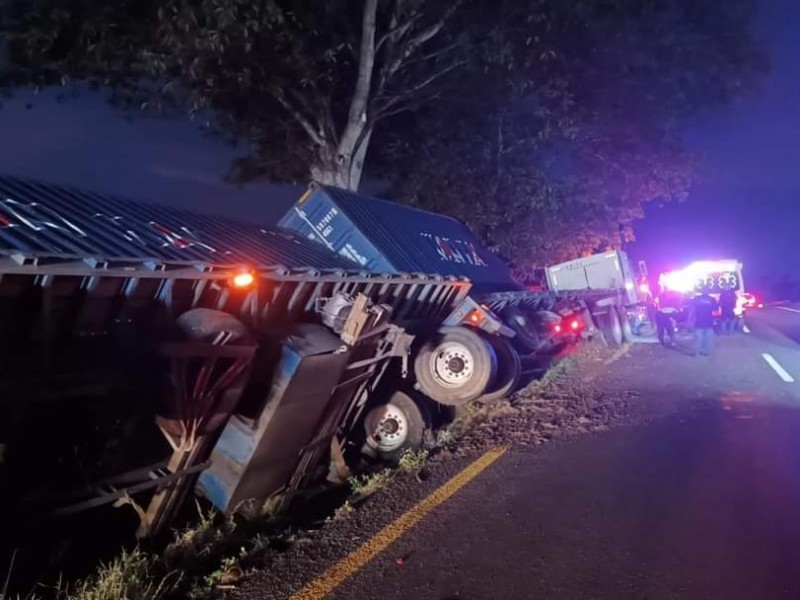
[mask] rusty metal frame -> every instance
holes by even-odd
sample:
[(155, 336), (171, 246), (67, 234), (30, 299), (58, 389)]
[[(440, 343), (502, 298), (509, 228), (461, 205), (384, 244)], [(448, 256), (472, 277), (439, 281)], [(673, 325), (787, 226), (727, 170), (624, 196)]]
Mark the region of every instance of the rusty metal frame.
[[(224, 345), (228, 338), (220, 338), (219, 343), (175, 342), (162, 345), (159, 352), (170, 358), (174, 395), (172, 400), (177, 413), (170, 419), (158, 417), (157, 421), (164, 436), (174, 449), (166, 468), (172, 474), (184, 473), (188, 474), (159, 488), (150, 501), (147, 510), (140, 514), (142, 522), (137, 532), (137, 538), (156, 535), (169, 525), (196, 481), (196, 477), (208, 464), (209, 456), (220, 431), (236, 407), (242, 388), (231, 388), (237, 381), (241, 381), (252, 362), (256, 349), (255, 345)], [(189, 377), (189, 361), (195, 361), (200, 364), (190, 386)], [(219, 361), (227, 359), (228, 363), (220, 369)], [(235, 397), (224, 397), (231, 392)], [(218, 423), (211, 423), (216, 416)]]
[(73, 515), (87, 510), (115, 502), (120, 499), (129, 497), (137, 493), (154, 488), (161, 488), (172, 484), (183, 478), (197, 474), (209, 466), (210, 462), (204, 462), (174, 472), (170, 471), (157, 471), (151, 468), (148, 473), (148, 480), (121, 488), (117, 488), (113, 483), (115, 479), (124, 478), (130, 473), (138, 473), (143, 469), (137, 469), (130, 472), (91, 486), (97, 490), (96, 495), (90, 499), (61, 507), (51, 512), (49, 516), (54, 517), (61, 517)]
[[(316, 439), (334, 440), (346, 419), (362, 408), (370, 391), (383, 374), (393, 356), (385, 340), (394, 339), (406, 328), (425, 330), (425, 325), (442, 319), (469, 294), (470, 282), (453, 278), (406, 274), (386, 275), (336, 270), (269, 268), (259, 270), (256, 285), (247, 290), (233, 290), (228, 283), (241, 266), (216, 266), (198, 262), (130, 261), (0, 254), (0, 292), (19, 306), (44, 335), (30, 349), (40, 351), (41, 366), (56, 364), (70, 346), (59, 346), (62, 334), (69, 343), (83, 335), (104, 337), (113, 323), (147, 318), (143, 326), (153, 337), (142, 340), (154, 345), (161, 331), (153, 330), (156, 305), (164, 309), (166, 317), (174, 319), (184, 311), (200, 307), (213, 308), (234, 314), (252, 331), (259, 332), (279, 324), (315, 320), (317, 300), (340, 292), (367, 297), (373, 305), (385, 304), (392, 308), (381, 321), (360, 332), (352, 347), (357, 349), (346, 379), (333, 389), (329, 411)], [(193, 449), (168, 436), (176, 450), (167, 466), (174, 477), (159, 485), (140, 533), (149, 534), (164, 528), (194, 483), (198, 465), (204, 464), (214, 440), (214, 431), (194, 439)], [(250, 351), (239, 347), (206, 345), (203, 349), (168, 342), (159, 351), (170, 358), (175, 370), (180, 362), (249, 361)], [(58, 382), (42, 369), (44, 376), (38, 377), (38, 367), (30, 373), (11, 373), (21, 378), (4, 382), (4, 396), (11, 398), (21, 392), (26, 399), (44, 395)], [(228, 380), (214, 388), (209, 382), (207, 373), (184, 386), (183, 397), (201, 397), (203, 389), (210, 394), (221, 393)], [(60, 387), (51, 400), (90, 389), (84, 386), (98, 381), (95, 372), (81, 371), (69, 391)], [(294, 489), (306, 478), (306, 469), (300, 465), (289, 486)], [(25, 340), (8, 337), (1, 341), (9, 353)], [(297, 458), (306, 467), (321, 456), (312, 451)], [(33, 292), (40, 305), (31, 305), (25, 293)], [(62, 308), (59, 318), (53, 318), (55, 305)], [(30, 381), (38, 387), (26, 387)]]
[[(351, 428), (357, 421), (367, 402), (370, 391), (374, 391), (385, 374), (391, 359), (398, 357), (398, 350), (405, 352), (408, 334), (401, 328), (390, 323), (391, 311), (387, 306), (379, 306), (375, 312), (362, 301), (347, 320), (358, 324), (359, 335), (352, 343), (352, 357), (345, 371), (344, 378), (333, 390), (325, 413), (315, 436), (301, 451), (297, 465), (292, 476), (282, 492), (278, 510), (286, 510), (299, 489), (310, 482), (314, 468), (328, 454), (339, 477), (344, 473), (342, 451)], [(364, 319), (364, 313), (373, 314), (374, 320)], [(345, 330), (354, 331), (353, 325)]]

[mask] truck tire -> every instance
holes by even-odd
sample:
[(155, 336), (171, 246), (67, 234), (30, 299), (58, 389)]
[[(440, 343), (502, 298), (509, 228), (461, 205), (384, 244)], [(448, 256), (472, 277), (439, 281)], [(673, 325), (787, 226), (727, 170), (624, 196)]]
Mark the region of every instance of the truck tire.
[(618, 307), (616, 308), (621, 326), (622, 332), (622, 338), (624, 342), (628, 343), (632, 343), (635, 337), (629, 320), (627, 314), (626, 310), (622, 307)]
[(499, 336), (491, 336), (489, 339), (497, 358), (497, 371), (489, 391), (480, 397), (478, 401), (484, 403), (490, 403), (502, 399), (516, 390), (521, 374), (521, 358), (509, 340)]
[(541, 345), (541, 341), (534, 320), (524, 311), (517, 307), (509, 307), (502, 312), (503, 321), (507, 325), (515, 332), (513, 342), (520, 352), (529, 353), (537, 351)]
[(429, 426), (430, 419), (425, 410), (406, 393), (399, 391), (395, 391), (386, 403), (374, 407), (366, 415), (364, 419), (364, 427), (368, 446), (374, 451), (380, 461), (396, 463), (406, 450), (416, 451), (422, 447), (424, 432)]
[(218, 340), (220, 336), (227, 336), (226, 343), (249, 340), (250, 335), (246, 327), (235, 317), (229, 313), (207, 308), (197, 308), (186, 311), (177, 317), (176, 324), (180, 331), (188, 338), (194, 341), (200, 341), (212, 343)]
[(596, 313), (595, 316), (598, 327), (602, 334), (603, 343), (607, 347), (619, 347), (623, 342), (623, 335), (622, 326), (617, 312), (614, 307), (610, 306), (604, 308), (603, 312)]
[(497, 360), (492, 346), (476, 332), (464, 327), (443, 327), (420, 347), (414, 359), (414, 368), (418, 389), (424, 394), (438, 403), (456, 406), (465, 404), (480, 397), (492, 383), (492, 379), (496, 371)]

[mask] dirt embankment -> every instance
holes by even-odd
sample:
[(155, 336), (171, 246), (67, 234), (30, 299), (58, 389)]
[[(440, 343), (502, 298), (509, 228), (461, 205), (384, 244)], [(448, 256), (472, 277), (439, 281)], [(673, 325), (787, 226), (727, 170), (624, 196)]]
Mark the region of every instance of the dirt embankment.
[[(451, 426), (438, 432), (422, 470), (398, 473), (382, 482), (366, 497), (353, 500), (320, 530), (293, 534), (286, 552), (264, 554), (235, 588), (223, 591), (225, 596), (240, 598), (287, 598), (332, 564), (354, 550), (402, 513), (423, 499), (485, 450), (501, 446), (519, 450), (531, 449), (555, 439), (605, 430), (615, 426), (638, 423), (674, 410), (678, 406), (643, 402), (638, 389), (641, 377), (628, 378), (625, 374), (632, 363), (641, 363), (638, 354), (650, 348), (628, 347), (614, 351), (587, 345), (564, 359), (549, 371), (545, 377), (510, 397), (487, 406), (475, 405), (462, 409)], [(400, 565), (405, 557), (395, 557)]]
[[(425, 451), (408, 456), (397, 471), (380, 470), (351, 480), (352, 496), (343, 504), (326, 506), (319, 521), (301, 525), (284, 519), (208, 516), (195, 528), (179, 533), (165, 553), (129, 553), (103, 569), (93, 581), (74, 587), (72, 593), (53, 594), (64, 599), (148, 598), (287, 598), (336, 561), (346, 556), (395, 518), (434, 491), (480, 453), (490, 448), (530, 449), (559, 438), (605, 430), (613, 426), (638, 422), (675, 408), (664, 403), (656, 404), (640, 401), (641, 375), (655, 349), (638, 347), (610, 350), (586, 344), (549, 370), (543, 379), (534, 382), (513, 396), (487, 405), (477, 404), (460, 409), (453, 423), (430, 438)], [(627, 377), (632, 368), (636, 376)]]

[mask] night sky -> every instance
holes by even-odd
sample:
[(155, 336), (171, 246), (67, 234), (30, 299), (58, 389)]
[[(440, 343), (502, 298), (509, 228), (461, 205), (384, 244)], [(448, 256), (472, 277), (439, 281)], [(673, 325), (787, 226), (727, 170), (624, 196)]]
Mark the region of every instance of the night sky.
[(646, 219), (637, 226), (638, 243), (630, 250), (655, 264), (678, 265), (689, 260), (718, 257), (736, 257), (744, 261), (746, 274), (763, 275), (800, 274), (800, 169), (796, 161), (800, 155), (800, 36), (800, 10), (792, 0), (763, 0), (756, 27), (760, 40), (769, 53), (772, 66), (769, 76), (752, 96), (742, 99), (723, 113), (710, 115), (687, 134), (688, 144), (701, 158), (704, 167), (686, 202), (661, 208), (651, 204)]
[[(634, 256), (659, 266), (678, 265), (689, 260), (719, 256), (742, 258), (747, 272), (755, 275), (791, 273), (800, 265), (800, 202), (800, 169), (794, 162), (800, 155), (800, 35), (800, 12), (790, 0), (765, 0), (756, 25), (759, 37), (772, 58), (771, 75), (751, 97), (742, 99), (723, 113), (708, 114), (687, 133), (687, 143), (701, 158), (705, 166), (687, 201), (679, 205), (651, 206), (647, 219), (637, 225), (638, 242), (629, 249)], [(40, 179), (251, 220), (271, 222), (279, 217), (303, 189), (262, 184), (234, 187), (221, 180), (236, 150), (203, 134), (192, 123), (150, 119), (126, 120), (97, 94), (87, 94), (58, 103), (53, 91), (34, 96), (24, 90), (5, 102), (0, 114), (0, 173)]]

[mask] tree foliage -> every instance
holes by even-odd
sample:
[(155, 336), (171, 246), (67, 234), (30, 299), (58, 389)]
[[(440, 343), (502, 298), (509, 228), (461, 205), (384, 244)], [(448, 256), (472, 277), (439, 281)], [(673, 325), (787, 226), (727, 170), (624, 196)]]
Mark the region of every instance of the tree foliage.
[(195, 115), (211, 115), (214, 128), (246, 144), (248, 152), (232, 169), (234, 179), (317, 180), (356, 190), (366, 156), (372, 173), (388, 183), (396, 198), (464, 219), (490, 245), (520, 266), (568, 258), (629, 238), (647, 200), (684, 197), (690, 184), (694, 164), (681, 143), (681, 132), (701, 112), (722, 106), (753, 85), (765, 63), (751, 36), (752, 0), (529, 0), (461, 0), (446, 3), (427, 0), (157, 0), (17, 0), (2, 16), (14, 68), (5, 75), (6, 85), (24, 83), (53, 84), (81, 78), (112, 89), (126, 106), (149, 110), (186, 110)]
[(461, 89), (403, 120), (405, 125), (382, 132), (376, 145), (376, 164), (393, 183), (393, 194), (419, 206), (457, 216), (468, 223), (486, 241), (520, 267), (566, 259), (632, 239), (634, 221), (642, 216), (645, 202), (655, 199), (684, 199), (696, 166), (681, 142), (681, 134), (703, 111), (720, 107), (752, 86), (764, 69), (764, 61), (748, 31), (753, 7), (746, 0), (720, 4), (712, 0), (610, 1), (566, 3), (546, 0), (536, 3), (538, 14), (513, 2), (497, 2), (497, 19), (489, 24), (479, 57), (461, 77)]
[(212, 114), (214, 128), (248, 143), (248, 157), (235, 165), (235, 179), (306, 180), (310, 174), (316, 180), (352, 189), (358, 188), (365, 155), (374, 126), (383, 119), (420, 105), (436, 95), (437, 84), (462, 63), (457, 34), (445, 26), (460, 6), (460, 0), (444, 4), (425, 0), (166, 0), (106, 0), (101, 3), (78, 0), (22, 0), (12, 5), (4, 25), (16, 69), (8, 82), (52, 83), (87, 78), (100, 85), (113, 87), (119, 100), (128, 105), (157, 110), (186, 109), (192, 114)]

